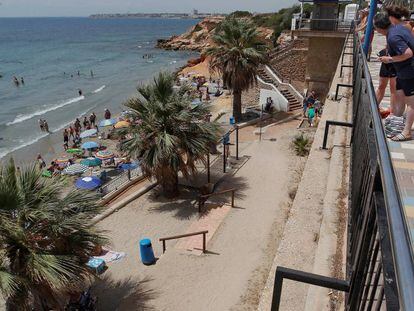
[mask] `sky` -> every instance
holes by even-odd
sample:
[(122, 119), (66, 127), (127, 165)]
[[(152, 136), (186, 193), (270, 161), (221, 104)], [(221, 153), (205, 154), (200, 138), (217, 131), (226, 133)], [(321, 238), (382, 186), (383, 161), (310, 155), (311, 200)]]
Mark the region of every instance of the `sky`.
[(214, 0), (209, 0), (205, 1), (201, 0), (0, 0), (0, 17), (37, 17), (54, 16), (58, 17), (69, 16), (86, 16), (97, 13), (142, 13), (167, 12), (190, 13), (194, 8), (201, 12), (221, 12), (226, 13), (238, 10), (247, 10), (253, 12), (273, 12), (285, 7), (298, 3), (297, 0)]

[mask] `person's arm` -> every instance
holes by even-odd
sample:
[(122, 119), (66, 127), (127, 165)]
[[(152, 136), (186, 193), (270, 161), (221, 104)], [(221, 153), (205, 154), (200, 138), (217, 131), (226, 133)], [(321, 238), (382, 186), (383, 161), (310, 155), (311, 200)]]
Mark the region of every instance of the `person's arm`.
[(395, 36), (388, 42), (389, 46), (394, 52), (393, 54), (397, 54), (398, 55), (379, 57), (380, 61), (385, 63), (400, 62), (404, 61), (413, 57), (413, 52), (405, 38), (403, 36), (399, 35), (400, 36)]
[(404, 61), (413, 57), (413, 52), (408, 46), (407, 48), (403, 54), (394, 56), (384, 56), (379, 58), (381, 62), (386, 63), (400, 62)]

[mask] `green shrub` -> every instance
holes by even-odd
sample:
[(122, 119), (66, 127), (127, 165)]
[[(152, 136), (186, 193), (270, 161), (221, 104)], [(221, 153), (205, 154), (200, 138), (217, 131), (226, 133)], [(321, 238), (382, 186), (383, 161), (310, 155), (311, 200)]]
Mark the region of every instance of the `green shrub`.
[(302, 134), (301, 134), (297, 136), (296, 136), (293, 141), (293, 149), (294, 149), (297, 156), (299, 156), (304, 157), (308, 155), (310, 151), (311, 143), (310, 139)]

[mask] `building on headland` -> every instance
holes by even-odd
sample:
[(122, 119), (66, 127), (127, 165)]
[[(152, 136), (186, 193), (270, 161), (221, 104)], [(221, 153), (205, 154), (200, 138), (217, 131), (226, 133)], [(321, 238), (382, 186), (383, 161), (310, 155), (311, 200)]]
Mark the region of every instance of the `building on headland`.
[[(310, 261), (308, 256), (309, 247), (291, 240), (280, 246), (274, 262), (276, 266), (270, 275), (258, 310), (309, 310), (414, 310), (414, 259), (413, 252), (414, 222), (412, 166), (413, 156), (407, 149), (414, 149), (414, 141), (399, 145), (386, 139), (373, 85), (378, 85), (379, 66), (377, 61), (368, 61), (359, 36), (353, 30), (355, 19), (350, 25), (349, 20), (356, 17), (357, 9), (353, 4), (340, 17), (338, 0), (313, 0), (313, 13), (312, 17), (295, 22), (293, 32), (296, 37), (309, 39), (306, 82), (308, 89), (327, 95), (323, 117), (318, 129), (325, 136), (318, 141), (318, 132), (314, 140), (321, 144), (311, 152), (310, 158), (329, 148), (330, 172), (326, 187), (331, 196), (326, 196), (321, 202), (324, 206), (317, 235), (317, 248)], [(386, 43), (383, 37), (375, 35), (372, 45), (373, 53), (383, 49)], [(306, 226), (294, 228), (293, 234), (299, 235), (306, 234), (313, 221), (310, 217)], [(342, 221), (338, 213), (338, 206), (341, 196), (344, 214)], [(290, 254), (295, 254), (298, 258), (284, 260)], [(343, 134), (346, 128), (352, 128), (347, 135)], [(345, 181), (339, 189), (338, 179)], [(339, 171), (335, 166), (345, 164)], [(292, 217), (301, 217), (293, 211)], [(334, 136), (330, 144), (328, 136)], [(343, 227), (343, 235), (337, 233)], [(299, 186), (298, 195), (303, 189)], [(306, 199), (312, 196), (307, 193)], [(295, 226), (293, 219), (290, 225)]]

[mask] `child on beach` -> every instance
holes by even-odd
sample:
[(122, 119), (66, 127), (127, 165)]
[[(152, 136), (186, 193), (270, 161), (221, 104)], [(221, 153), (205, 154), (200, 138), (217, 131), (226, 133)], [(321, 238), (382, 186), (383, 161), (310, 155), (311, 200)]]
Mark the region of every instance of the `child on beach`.
[(39, 164), (39, 169), (42, 170), (45, 166), (46, 168), (46, 164), (44, 160), (41, 155), (42, 154), (38, 154), (37, 158), (38, 166)]
[(69, 128), (69, 138), (74, 138), (74, 135), (75, 131), (72, 125), (70, 125)]

